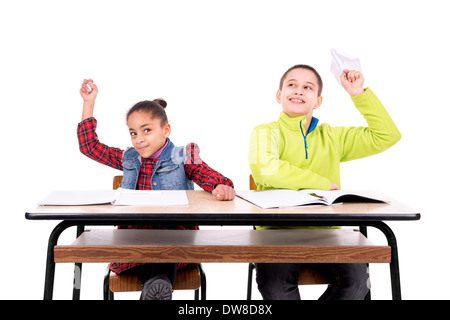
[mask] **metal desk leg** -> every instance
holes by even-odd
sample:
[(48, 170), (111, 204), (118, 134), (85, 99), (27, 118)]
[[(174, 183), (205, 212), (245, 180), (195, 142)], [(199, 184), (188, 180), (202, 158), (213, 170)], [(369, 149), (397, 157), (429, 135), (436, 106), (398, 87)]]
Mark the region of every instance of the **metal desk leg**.
[[(366, 237), (366, 238), (368, 237), (367, 234), (367, 227), (365, 226), (359, 226), (360, 233)], [(370, 288), (364, 299), (365, 300), (371, 300), (371, 293)], [(366, 264), (368, 269), (369, 271), (369, 263)], [(370, 274), (369, 272), (369, 276), (370, 278)]]
[(378, 229), (383, 232), (386, 237), (388, 244), (391, 248), (391, 255), (390, 272), (391, 278), (392, 296), (393, 300), (401, 300), (401, 294), (400, 277), (398, 255), (398, 251), (396, 238), (392, 230), (385, 223), (380, 221), (372, 224), (367, 224)]
[[(74, 277), (73, 290), (73, 295), (72, 299), (75, 300), (80, 300), (81, 281), (82, 263), (75, 263)], [(76, 235), (77, 239), (84, 231), (84, 225), (78, 225), (77, 227), (77, 231)]]
[(57, 244), (59, 237), (63, 231), (70, 227), (74, 225), (72, 222), (63, 221), (56, 226), (53, 230), (49, 237), (47, 253), (46, 269), (44, 291), (44, 300), (52, 300), (53, 296), (54, 278), (55, 271), (54, 252), (54, 248)]

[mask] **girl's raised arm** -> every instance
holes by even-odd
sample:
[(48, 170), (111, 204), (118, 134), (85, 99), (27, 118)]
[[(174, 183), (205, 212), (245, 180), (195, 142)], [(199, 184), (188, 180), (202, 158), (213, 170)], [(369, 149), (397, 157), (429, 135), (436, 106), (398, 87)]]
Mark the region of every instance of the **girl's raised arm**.
[(98, 88), (97, 87), (92, 79), (84, 79), (80, 89), (80, 94), (83, 98), (83, 102), (82, 121), (88, 118), (93, 117), (93, 113), (95, 104), (95, 100), (97, 96), (98, 92)]

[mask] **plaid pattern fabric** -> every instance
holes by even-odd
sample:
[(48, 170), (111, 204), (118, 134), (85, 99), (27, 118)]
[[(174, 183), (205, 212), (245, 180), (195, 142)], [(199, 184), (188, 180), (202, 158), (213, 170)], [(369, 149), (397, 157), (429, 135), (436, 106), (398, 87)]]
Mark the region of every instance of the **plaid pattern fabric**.
[[(122, 158), (124, 150), (111, 147), (99, 142), (96, 132), (97, 122), (95, 118), (91, 117), (79, 123), (77, 131), (79, 146), (81, 153), (98, 162), (119, 170), (123, 170), (122, 163)], [(186, 176), (206, 191), (212, 192), (217, 184), (224, 184), (233, 187), (233, 182), (229, 179), (210, 167), (200, 158), (199, 154), (200, 150), (197, 144), (191, 143), (186, 146), (186, 163), (184, 167)], [(137, 187), (138, 190), (151, 190), (151, 176), (158, 160), (159, 159), (143, 158), (138, 178)], [(142, 226), (120, 226), (117, 228), (126, 229), (175, 229), (184, 230), (189, 229), (194, 230), (198, 230), (198, 226), (150, 226), (144, 225)], [(138, 263), (112, 263), (109, 268), (117, 274), (141, 264)], [(178, 268), (184, 268), (193, 264), (179, 263)]]

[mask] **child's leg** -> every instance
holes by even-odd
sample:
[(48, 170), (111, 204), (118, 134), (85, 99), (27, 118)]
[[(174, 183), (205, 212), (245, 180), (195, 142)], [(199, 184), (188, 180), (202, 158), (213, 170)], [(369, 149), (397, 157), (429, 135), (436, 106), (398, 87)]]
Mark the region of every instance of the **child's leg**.
[(148, 264), (140, 265), (127, 270), (122, 274), (130, 274), (137, 275), (140, 279), (142, 283), (142, 292), (140, 298), (142, 300), (171, 300), (172, 296), (172, 289), (175, 282), (178, 263), (150, 263)]
[(298, 281), (300, 268), (300, 264), (288, 263), (255, 263), (256, 271), (256, 279), (258, 286), (258, 288), (264, 300), (299, 300), (300, 296), (298, 288)]
[(316, 264), (318, 270), (322, 272), (330, 282), (330, 283), (327, 289), (319, 299), (322, 300), (363, 300), (370, 289), (370, 283), (367, 265), (365, 264), (342, 264), (338, 263), (336, 264)]

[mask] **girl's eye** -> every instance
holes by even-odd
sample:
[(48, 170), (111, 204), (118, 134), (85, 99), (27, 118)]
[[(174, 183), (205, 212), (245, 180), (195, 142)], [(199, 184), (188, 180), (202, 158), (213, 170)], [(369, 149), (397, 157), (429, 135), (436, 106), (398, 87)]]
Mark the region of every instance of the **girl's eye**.
[(305, 86), (304, 88), (309, 90), (313, 89), (309, 86)]
[(288, 84), (288, 87), (291, 87), (296, 86), (292, 83)]
[(132, 136), (136, 136), (136, 132), (130, 132), (131, 137)]
[(149, 133), (151, 130), (152, 129), (144, 129), (144, 133)]

